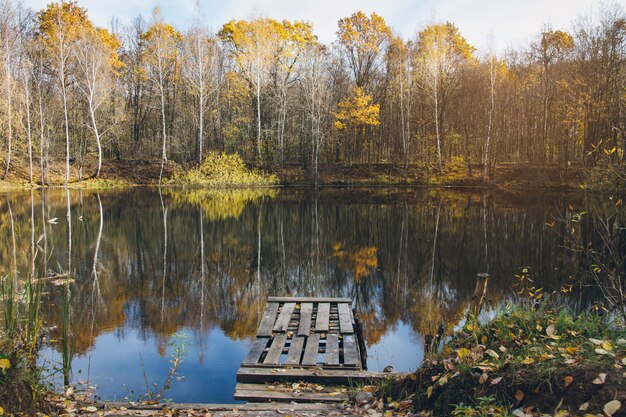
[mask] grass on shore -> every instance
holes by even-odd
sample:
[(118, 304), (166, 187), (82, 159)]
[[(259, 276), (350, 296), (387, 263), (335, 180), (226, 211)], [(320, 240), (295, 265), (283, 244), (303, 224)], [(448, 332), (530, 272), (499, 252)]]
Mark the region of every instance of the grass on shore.
[(475, 416), (490, 415), (499, 416), (582, 415), (625, 415), (626, 411), (626, 329), (610, 322), (607, 316), (594, 311), (576, 315), (568, 308), (545, 302), (538, 306), (530, 303), (506, 306), (492, 319), (483, 324), (471, 319), (445, 343), (440, 351), (427, 357), (419, 370), (393, 386), (392, 398), (404, 398), (412, 396), (415, 409), (432, 416)]

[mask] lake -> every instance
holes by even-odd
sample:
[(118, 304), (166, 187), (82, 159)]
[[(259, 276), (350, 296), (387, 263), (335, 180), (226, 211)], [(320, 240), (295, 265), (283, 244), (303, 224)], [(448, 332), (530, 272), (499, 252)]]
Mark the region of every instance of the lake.
[[(578, 259), (563, 249), (565, 236), (557, 218), (570, 215), (580, 205), (581, 195), (530, 192), (517, 194), (427, 189), (309, 189), (221, 191), (132, 188), (104, 191), (54, 190), (0, 194), (0, 275), (24, 280), (33, 270), (44, 284), (43, 313), (49, 329), (49, 345), (42, 353), (53, 382), (60, 383), (62, 310), (63, 294), (70, 296), (71, 381), (96, 385), (99, 397), (117, 401), (146, 392), (145, 380), (161, 385), (168, 372), (173, 347), (183, 342), (189, 346), (178, 376), (165, 396), (177, 402), (233, 402), (235, 374), (253, 338), (268, 295), (351, 297), (363, 324), (370, 370), (381, 370), (390, 364), (398, 371), (414, 370), (423, 358), (425, 342), (443, 326), (449, 330), (463, 321), (479, 272), (489, 273), (487, 312), (512, 298), (521, 287), (515, 275), (525, 268), (533, 286), (546, 293), (567, 288), (576, 274)], [(591, 295), (581, 291), (574, 302), (588, 305)]]

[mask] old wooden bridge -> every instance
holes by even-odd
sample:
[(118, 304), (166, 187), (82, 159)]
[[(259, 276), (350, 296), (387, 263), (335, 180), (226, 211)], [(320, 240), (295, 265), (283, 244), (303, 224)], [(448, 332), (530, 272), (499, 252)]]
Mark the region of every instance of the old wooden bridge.
[(389, 374), (367, 371), (365, 345), (359, 324), (351, 307), (353, 300), (346, 298), (269, 297), (254, 341), (238, 372), (235, 399), (259, 402), (266, 401), (329, 402), (343, 401), (346, 396), (343, 386), (355, 383), (366, 383), (377, 379), (386, 378)]

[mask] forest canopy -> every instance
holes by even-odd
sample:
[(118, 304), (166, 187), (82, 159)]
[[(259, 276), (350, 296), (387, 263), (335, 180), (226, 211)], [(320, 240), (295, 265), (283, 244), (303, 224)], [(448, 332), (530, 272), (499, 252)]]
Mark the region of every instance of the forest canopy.
[(186, 170), (200, 165), (209, 153), (239, 154), (248, 165), (282, 174), (285, 164), (301, 166), (317, 180), (318, 164), (386, 164), (407, 167), (414, 165), (441, 172), (447, 165), (479, 166), (480, 175), (487, 181), (498, 163), (508, 162), (555, 166), (565, 172), (572, 163), (582, 166), (625, 166), (625, 88), (626, 14), (619, 4), (599, 6), (594, 13), (577, 19), (569, 28), (543, 27), (527, 45), (502, 51), (477, 51), (452, 22), (436, 22), (417, 28), (413, 37), (406, 39), (395, 33), (382, 16), (359, 11), (338, 21), (335, 42), (320, 44), (312, 23), (263, 17), (225, 22), (215, 33), (209, 30), (200, 12), (184, 32), (168, 23), (157, 7), (148, 19), (138, 15), (127, 26), (115, 22), (108, 28), (97, 27), (79, 2), (55, 2), (36, 12), (13, 0), (2, 0), (0, 11), (0, 162), (5, 178), (16, 161), (27, 161), (30, 183), (49, 184), (50, 165), (63, 164), (66, 184), (75, 171), (79, 177), (100, 176), (103, 160), (138, 159), (160, 161), (159, 182), (169, 161)]

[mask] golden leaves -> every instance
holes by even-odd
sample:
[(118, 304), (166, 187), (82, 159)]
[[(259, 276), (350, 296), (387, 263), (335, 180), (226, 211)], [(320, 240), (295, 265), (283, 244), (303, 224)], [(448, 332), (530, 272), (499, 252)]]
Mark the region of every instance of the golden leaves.
[(334, 113), (335, 121), (334, 126), (339, 130), (345, 129), (349, 127), (367, 126), (368, 125), (375, 126), (380, 124), (379, 118), (380, 108), (380, 104), (372, 104), (373, 96), (366, 95), (361, 87), (355, 87), (351, 97), (347, 97), (338, 104), (338, 112)]
[(349, 17), (339, 20), (337, 33), (340, 43), (345, 47), (352, 50), (357, 54), (372, 53), (380, 52), (382, 44), (391, 38), (391, 30), (384, 19), (380, 15), (373, 13), (368, 17), (363, 11), (357, 11)]
[(462, 360), (471, 356), (471, 352), (469, 349), (465, 348), (461, 348), (457, 350), (457, 352), (458, 358)]

